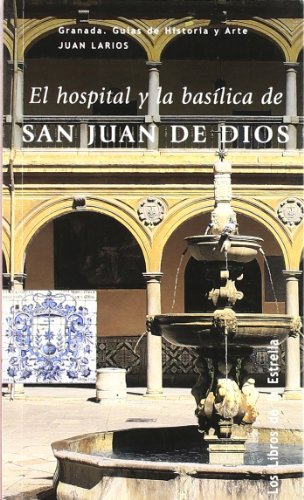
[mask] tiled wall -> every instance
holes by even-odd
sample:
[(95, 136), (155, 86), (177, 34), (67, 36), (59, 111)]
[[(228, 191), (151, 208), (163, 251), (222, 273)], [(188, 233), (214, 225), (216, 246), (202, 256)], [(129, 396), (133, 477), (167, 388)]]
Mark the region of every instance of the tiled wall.
[[(146, 348), (146, 338), (145, 336), (139, 341), (139, 337), (97, 337), (97, 364), (98, 368), (110, 366), (123, 368), (127, 368), (127, 384), (145, 386), (146, 384), (146, 371), (147, 367)], [(195, 367), (195, 362), (198, 356), (195, 350), (185, 347), (177, 347), (163, 340), (162, 347), (163, 369), (163, 376), (164, 386), (183, 386), (190, 387), (194, 384), (198, 373)], [(253, 370), (253, 376), (256, 380), (257, 385), (262, 386), (266, 386), (269, 373), (269, 358), (267, 349), (256, 349), (250, 357)], [(281, 368), (280, 379), (280, 385), (284, 385), (285, 369), (285, 350), (283, 345), (280, 349), (280, 364)]]
[(2, 314), (3, 350), (2, 356), (3, 382), (9, 382), (13, 381), (28, 383), (95, 383), (96, 357), (96, 291), (59, 291), (33, 291), (9, 293), (8, 291), (3, 291), (3, 310)]

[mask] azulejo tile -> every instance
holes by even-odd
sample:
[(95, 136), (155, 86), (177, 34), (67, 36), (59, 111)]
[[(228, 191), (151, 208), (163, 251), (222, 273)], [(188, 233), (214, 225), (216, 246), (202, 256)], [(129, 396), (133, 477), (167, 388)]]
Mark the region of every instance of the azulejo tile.
[(14, 293), (7, 292), (3, 294), (3, 315), (5, 322), (3, 348), (3, 382), (42, 383), (90, 383), (95, 382), (96, 358), (96, 291), (55, 291), (30, 291)]

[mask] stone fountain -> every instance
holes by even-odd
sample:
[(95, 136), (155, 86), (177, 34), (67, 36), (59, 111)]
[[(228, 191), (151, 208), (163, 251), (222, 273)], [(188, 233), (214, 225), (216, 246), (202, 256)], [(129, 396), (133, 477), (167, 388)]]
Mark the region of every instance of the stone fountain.
[[(51, 444), (59, 465), (55, 475), (56, 497), (60, 500), (75, 498), (86, 500), (110, 500), (119, 497), (125, 500), (172, 498), (211, 498), (215, 500), (249, 498), (268, 498), (271, 491), (276, 499), (299, 498), (302, 492), (302, 466), (294, 463), (272, 465), (263, 463), (243, 464), (246, 440), (251, 426), (257, 416), (256, 404), (258, 396), (251, 373), (252, 369), (248, 358), (254, 348), (279, 344), (301, 327), (300, 320), (283, 314), (250, 314), (234, 312), (234, 305), (243, 298), (242, 292), (238, 291), (236, 284), (242, 277), (244, 265), (254, 259), (261, 249), (262, 238), (239, 235), (236, 215), (231, 206), (231, 165), (221, 154), (214, 166), (214, 183), (215, 205), (205, 234), (186, 238), (191, 255), (196, 259), (205, 262), (210, 287), (209, 296), (212, 311), (192, 314), (165, 314), (148, 317), (147, 324), (153, 334), (160, 335), (173, 344), (194, 347), (199, 353), (197, 365), (199, 377), (192, 390), (197, 406), (198, 429), (203, 434), (203, 444), (197, 429), (186, 427), (153, 428), (104, 431), (78, 436)], [(187, 447), (192, 452), (199, 442), (199, 460), (187, 459), (182, 460), (176, 449)], [(151, 458), (151, 452), (161, 446), (165, 451), (165, 459)], [(204, 455), (207, 446), (207, 464)], [(174, 456), (167, 454), (174, 449)], [(133, 458), (128, 454), (133, 449)], [(143, 450), (145, 459), (140, 458)], [(287, 435), (287, 443), (292, 439)]]
[(207, 278), (210, 282), (209, 298), (213, 311), (207, 313), (159, 315), (149, 318), (152, 333), (163, 336), (166, 340), (176, 345), (195, 347), (200, 355), (196, 366), (200, 374), (192, 392), (197, 404), (196, 413), (199, 424), (199, 431), (203, 434), (205, 442), (209, 444), (209, 463), (242, 465), (246, 438), (251, 425), (257, 417), (256, 403), (258, 398), (255, 382), (250, 373), (251, 369), (249, 357), (255, 347), (270, 346), (273, 342), (277, 345), (283, 342), (291, 332), (298, 330), (300, 326), (300, 319), (281, 314), (252, 314), (236, 313), (233, 309), (237, 301), (242, 300), (243, 293), (237, 290), (236, 282), (243, 278), (244, 264), (254, 260), (261, 248), (262, 238), (240, 235), (236, 215), (231, 206), (231, 165), (220, 152), (220, 159), (214, 164), (214, 197), (215, 203), (210, 222), (204, 235), (186, 237), (191, 256), (197, 260), (205, 262)]

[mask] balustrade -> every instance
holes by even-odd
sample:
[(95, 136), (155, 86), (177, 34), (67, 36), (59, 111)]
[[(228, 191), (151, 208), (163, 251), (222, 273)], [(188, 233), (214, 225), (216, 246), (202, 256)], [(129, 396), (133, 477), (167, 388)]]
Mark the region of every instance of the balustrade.
[[(202, 115), (161, 115), (158, 123), (148, 123), (144, 115), (138, 116), (123, 116), (51, 115), (47, 116), (37, 115), (28, 115), (23, 117), (23, 123), (18, 125), (23, 129), (22, 148), (47, 149), (51, 148), (62, 149), (68, 148), (85, 149), (151, 149), (151, 143), (154, 149), (212, 149), (221, 147), (237, 149), (288, 149), (288, 143), (289, 125), (285, 123), (284, 116), (270, 116)], [(304, 117), (299, 117), (299, 122), (296, 126), (297, 136), (297, 148), (302, 149)], [(4, 147), (9, 147), (11, 120), (8, 114), (4, 121)]]

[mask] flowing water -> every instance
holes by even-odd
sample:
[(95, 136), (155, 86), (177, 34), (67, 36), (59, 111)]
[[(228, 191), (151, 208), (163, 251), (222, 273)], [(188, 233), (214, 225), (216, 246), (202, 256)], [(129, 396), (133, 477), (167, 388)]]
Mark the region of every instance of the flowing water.
[(271, 272), (266, 256), (262, 248), (258, 249), (263, 256), (265, 262), (269, 277), (272, 290), (276, 305), (276, 309), (278, 314), (279, 314), (279, 309), (278, 302), (275, 290)]
[(174, 291), (173, 295), (173, 299), (172, 303), (171, 310), (172, 311), (175, 305), (176, 299), (177, 288), (179, 275), (183, 259), (188, 249), (187, 247), (183, 252), (181, 256), (179, 264), (177, 270), (175, 280)]
[(225, 365), (225, 376), (226, 382), (227, 384), (228, 374), (228, 333), (225, 332)]
[[(224, 334), (225, 340), (225, 375), (226, 383), (227, 385), (228, 373), (228, 333), (226, 329), (225, 330)], [(225, 268), (228, 273), (228, 253), (226, 249), (225, 249), (224, 253), (225, 257)]]
[(225, 268), (227, 272), (228, 270), (228, 253), (226, 249), (224, 252), (225, 258), (225, 262), (226, 266)]

